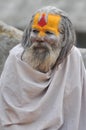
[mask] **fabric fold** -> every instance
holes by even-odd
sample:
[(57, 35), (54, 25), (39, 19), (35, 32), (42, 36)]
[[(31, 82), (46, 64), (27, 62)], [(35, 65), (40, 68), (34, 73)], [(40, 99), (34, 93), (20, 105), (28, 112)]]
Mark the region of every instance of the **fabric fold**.
[[(0, 81), (0, 124), (4, 130), (54, 130), (85, 130), (86, 127), (83, 128), (82, 124), (84, 124), (80, 121), (83, 117), (82, 116), (83, 112), (82, 111), (86, 112), (83, 104), (82, 109), (81, 107), (82, 102), (82, 97), (83, 89), (86, 86), (85, 71), (84, 65), (83, 65), (80, 53), (76, 47), (73, 47), (69, 55), (68, 56), (58, 68), (57, 67), (47, 73), (42, 73), (35, 70), (21, 60), (21, 56), (23, 51), (23, 49), (21, 45), (17, 45), (16, 47), (11, 50), (8, 58), (5, 65)], [(83, 97), (86, 93), (86, 90), (83, 95)], [(83, 99), (85, 103), (85, 99)]]

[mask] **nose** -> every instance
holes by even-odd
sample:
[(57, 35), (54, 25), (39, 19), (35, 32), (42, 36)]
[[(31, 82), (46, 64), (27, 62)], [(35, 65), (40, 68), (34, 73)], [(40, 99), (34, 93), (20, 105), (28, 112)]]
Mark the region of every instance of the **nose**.
[(43, 42), (45, 38), (45, 33), (43, 32), (39, 32), (36, 38), (37, 41), (39, 41)]
[(44, 37), (45, 36), (45, 32), (41, 31), (38, 33), (38, 37)]

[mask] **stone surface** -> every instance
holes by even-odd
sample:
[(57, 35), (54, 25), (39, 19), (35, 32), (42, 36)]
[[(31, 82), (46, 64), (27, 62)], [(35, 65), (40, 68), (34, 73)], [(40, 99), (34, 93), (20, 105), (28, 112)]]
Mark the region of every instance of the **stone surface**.
[(39, 8), (44, 7), (42, 6), (52, 5), (62, 9), (63, 10), (67, 12), (69, 17), (71, 18), (72, 22), (74, 25), (76, 30), (84, 32), (86, 32), (86, 13), (85, 15), (86, 11), (86, 0), (35, 0), (37, 1), (31, 0), (0, 0), (0, 20), (4, 21), (5, 23), (9, 24), (18, 28), (24, 29), (25, 27), (28, 23), (30, 18), (34, 11), (38, 9)]
[[(0, 21), (0, 75), (3, 69), (4, 65), (4, 64), (9, 53), (9, 50), (13, 47), (21, 42), (22, 34), (23, 32), (15, 28), (4, 23)], [(81, 49), (80, 47), (81, 54), (82, 54), (85, 65), (86, 67), (86, 49)]]
[(9, 50), (14, 46), (18, 44), (21, 40), (22, 35), (22, 31), (19, 30), (11, 26), (7, 25), (4, 23), (0, 21), (0, 74), (2, 70), (6, 59), (9, 53)]

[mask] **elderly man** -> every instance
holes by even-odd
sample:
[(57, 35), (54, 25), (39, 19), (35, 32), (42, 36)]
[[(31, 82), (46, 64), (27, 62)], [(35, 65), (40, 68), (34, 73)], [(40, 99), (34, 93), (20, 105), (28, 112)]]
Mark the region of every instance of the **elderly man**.
[(28, 27), (25, 29), (21, 44), (18, 45), (11, 50), (5, 65), (1, 76), (0, 85), (1, 88), (0, 93), (0, 124), (3, 130), (86, 130), (86, 75), (85, 70), (79, 50), (75, 47), (76, 39), (75, 33), (71, 22), (67, 16), (64, 12), (54, 7), (51, 6), (40, 9), (33, 15)]

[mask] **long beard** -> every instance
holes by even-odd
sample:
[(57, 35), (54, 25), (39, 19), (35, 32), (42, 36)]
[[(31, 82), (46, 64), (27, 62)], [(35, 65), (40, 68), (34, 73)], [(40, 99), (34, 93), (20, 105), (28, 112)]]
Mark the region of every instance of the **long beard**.
[(39, 71), (44, 72), (44, 73), (49, 71), (54, 65), (56, 62), (58, 55), (59, 57), (60, 49), (55, 47), (56, 46), (52, 47), (50, 45), (42, 43), (38, 43), (36, 42), (34, 43), (29, 47), (25, 50), (22, 56), (22, 60), (29, 64), (31, 66), (35, 69)]

